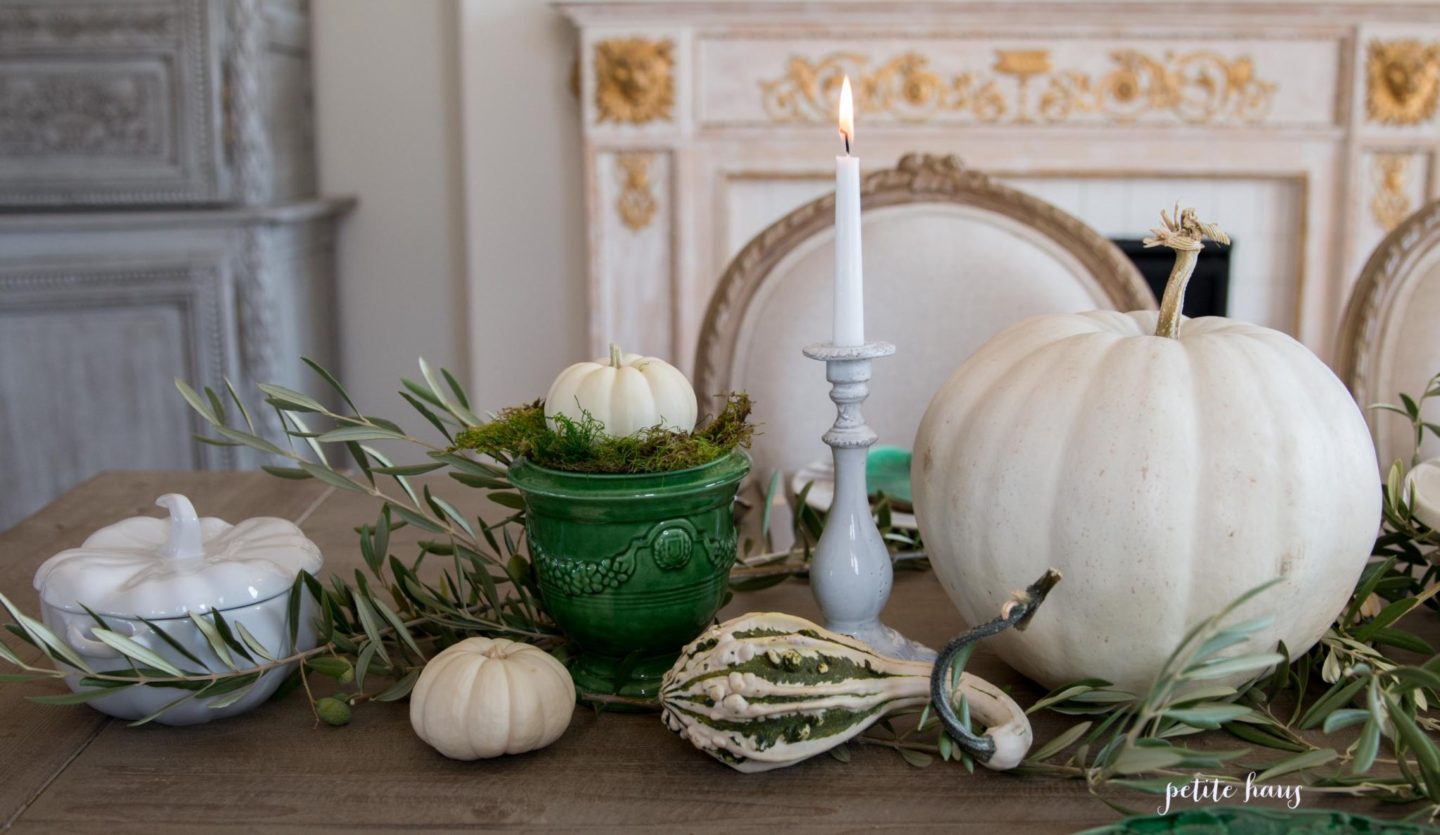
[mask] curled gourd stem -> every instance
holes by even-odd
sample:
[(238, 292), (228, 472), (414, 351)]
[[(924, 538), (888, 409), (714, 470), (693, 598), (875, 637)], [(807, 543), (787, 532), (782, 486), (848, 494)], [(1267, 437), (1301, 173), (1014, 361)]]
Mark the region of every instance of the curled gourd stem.
[(1166, 246), (1176, 251), (1176, 261), (1167, 282), (1161, 303), (1156, 329), (1156, 336), (1179, 338), (1180, 322), (1186, 288), (1195, 268), (1205, 237), (1227, 246), (1231, 241), (1216, 225), (1200, 222), (1192, 208), (1180, 209), (1177, 203), (1173, 219), (1165, 210), (1161, 211), (1163, 227), (1152, 229), (1152, 236), (1143, 241), (1144, 247)]
[[(1012, 627), (1023, 630), (1048, 593), (1062, 578), (1058, 571), (1052, 569), (1004, 605), (998, 618), (974, 628), (950, 642), (938, 656), (931, 675), (930, 686), (931, 703), (948, 735), (981, 764), (1000, 770), (1012, 768), (1022, 760), (1030, 745), (1029, 725), (1024, 713), (1010, 698), (996, 688), (971, 675), (954, 676), (952, 669), (958, 657), (967, 656), (976, 642)], [(976, 735), (955, 712), (955, 695), (958, 691), (965, 696), (971, 707), (989, 728), (984, 735)]]

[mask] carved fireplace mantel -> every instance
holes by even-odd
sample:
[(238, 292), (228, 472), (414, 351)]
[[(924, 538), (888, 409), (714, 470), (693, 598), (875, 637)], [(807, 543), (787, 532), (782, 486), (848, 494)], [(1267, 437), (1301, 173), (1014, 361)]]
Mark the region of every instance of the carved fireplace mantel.
[(726, 263), (756, 231), (832, 186), (833, 106), (841, 77), (849, 73), (856, 88), (860, 154), (866, 169), (884, 168), (909, 151), (959, 154), (966, 163), (1057, 205), (1115, 238), (1142, 234), (1160, 207), (1180, 197), (1223, 221), (1235, 237), (1230, 314), (1291, 331), (1328, 359), (1346, 295), (1370, 249), (1407, 214), (1440, 193), (1436, 174), (1440, 135), (1440, 7), (1432, 3), (1223, 3), (1201, 7), (1131, 2), (842, 2), (569, 2), (557, 6), (580, 30), (579, 89), (583, 120), (590, 254), (590, 343), (598, 351), (610, 340), (690, 364), (708, 296)]

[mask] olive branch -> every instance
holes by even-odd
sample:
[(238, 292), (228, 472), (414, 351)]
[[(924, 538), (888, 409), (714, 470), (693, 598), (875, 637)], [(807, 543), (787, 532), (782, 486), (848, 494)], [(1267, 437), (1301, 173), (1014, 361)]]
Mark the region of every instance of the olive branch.
[[(452, 374), (421, 362), (422, 382), (404, 380), (400, 395), (449, 445), (429, 442), (385, 418), (363, 414), (330, 372), (306, 360), (352, 413), (342, 413), (303, 393), (272, 385), (259, 386), (286, 431), (285, 447), (262, 437), (234, 387), (198, 392), (177, 380), (181, 394), (219, 437), (201, 437), (205, 443), (248, 447), (271, 457), (264, 471), (286, 479), (315, 479), (335, 488), (368, 495), (380, 505), (374, 522), (356, 528), (365, 570), (324, 582), (303, 572), (289, 591), (287, 624), (292, 640), (310, 606), (319, 642), (313, 649), (281, 656), (216, 611), (190, 619), (207, 639), (209, 654), (187, 652), (155, 622), (145, 623), (188, 663), (178, 667), (93, 614), (93, 634), (124, 657), (129, 669), (95, 671), (46, 627), (0, 595), (11, 622), (5, 629), (54, 666), (39, 667), (0, 640), (0, 659), (19, 669), (0, 683), (79, 676), (82, 692), (28, 697), (47, 704), (77, 704), (142, 685), (181, 690), (175, 701), (134, 724), (144, 724), (184, 701), (203, 697), (214, 708), (239, 701), (264, 674), (295, 665), (276, 697), (304, 687), (318, 721), (344, 725), (358, 703), (404, 699), (429, 656), (470, 635), (504, 636), (545, 646), (564, 656), (564, 640), (544, 611), (524, 544), (523, 503), (498, 465), (454, 449), (455, 434), (483, 423)], [(1106, 796), (1108, 787), (1160, 793), (1176, 778), (1236, 781), (1255, 770), (1257, 783), (1292, 774), (1310, 791), (1422, 803), (1419, 815), (1440, 813), (1440, 749), (1431, 737), (1440, 727), (1429, 708), (1440, 695), (1440, 656), (1428, 642), (1398, 624), (1418, 609), (1435, 610), (1440, 584), (1440, 534), (1415, 519), (1404, 463), (1396, 461), (1383, 485), (1384, 526), (1351, 601), (1316, 647), (1293, 659), (1284, 646), (1237, 656), (1221, 652), (1244, 645), (1267, 621), (1227, 622), (1239, 606), (1266, 590), (1253, 590), (1190, 631), (1144, 695), (1120, 691), (1101, 679), (1085, 679), (1055, 689), (1029, 707), (1081, 720), (1038, 746), (1018, 772), (1084, 780), (1091, 793), (1121, 811), (1130, 811)], [(792, 548), (772, 550), (772, 504), (782, 488), (776, 476), (765, 491), (760, 544), (746, 540), (730, 586), (740, 592), (806, 573), (825, 515), (806, 505), (808, 486), (795, 498)], [(912, 727), (893, 716), (853, 743), (895, 750), (913, 766), (955, 760), (971, 771), (975, 762), (941, 731), (939, 719), (926, 708)], [(413, 477), (442, 472), (511, 512), (494, 523), (466, 516)], [(893, 527), (890, 501), (882, 496), (875, 505), (876, 518), (898, 567), (926, 567), (919, 535)], [(1400, 405), (1377, 405), (1411, 420), (1417, 456), (1427, 433), (1440, 436), (1440, 427), (1421, 418), (1424, 401), (1440, 396), (1440, 374), (1417, 399), (1402, 394)], [(1182, 738), (1221, 731), (1251, 746), (1290, 754), (1279, 761), (1251, 763), (1252, 748), (1216, 750), (1185, 745)], [(391, 554), (390, 535), (407, 526), (431, 535), (408, 563)], [(401, 441), (424, 451), (426, 462), (398, 466), (372, 444)], [(1273, 667), (1274, 673), (1240, 688), (1206, 682)], [(309, 683), (313, 674), (332, 680), (335, 693), (317, 698)], [(956, 709), (962, 724), (971, 725), (967, 704)], [(848, 761), (849, 748), (841, 746), (831, 756)]]
[[(1023, 771), (1082, 779), (1097, 797), (1106, 785), (1162, 794), (1175, 778), (1211, 780), (1242, 783), (1252, 771), (1258, 784), (1286, 775), (1305, 780), (1305, 791), (1422, 804), (1416, 815), (1433, 819), (1440, 814), (1440, 748), (1432, 737), (1440, 722), (1428, 712), (1440, 693), (1440, 655), (1425, 639), (1397, 625), (1401, 619), (1424, 607), (1433, 616), (1440, 588), (1440, 534), (1416, 520), (1403, 462), (1395, 461), (1383, 486), (1383, 525), (1371, 559), (1345, 609), (1315, 647), (1296, 659), (1284, 647), (1236, 657), (1217, 653), (1243, 644), (1270, 619), (1228, 625), (1227, 619), (1240, 604), (1265, 592), (1265, 586), (1252, 590), (1186, 636), (1148, 692), (1140, 696), (1114, 689), (1104, 680), (1090, 679), (1057, 687), (1028, 709), (1084, 718), (1033, 750)], [(1374, 406), (1407, 416), (1414, 428), (1414, 467), (1427, 432), (1440, 436), (1440, 426), (1422, 420), (1422, 403), (1440, 395), (1440, 375), (1435, 375), (1419, 399), (1401, 394), (1402, 406)], [(1257, 747), (1291, 754), (1277, 761), (1242, 762), (1254, 749), (1200, 750), (1175, 741), (1183, 737), (1217, 730)], [(1207, 679), (1273, 667), (1274, 672), (1242, 688), (1202, 684)], [(1388, 743), (1389, 756), (1382, 756), (1382, 743)], [(1397, 660), (1396, 650), (1412, 660)]]
[[(304, 687), (318, 722), (347, 724), (353, 706), (370, 701), (393, 701), (407, 697), (428, 657), (469, 636), (504, 637), (540, 645), (565, 657), (564, 638), (544, 610), (524, 534), (524, 502), (506, 478), (504, 453), (485, 461), (455, 443), (461, 436), (488, 423), (473, 411), (466, 392), (451, 373), (420, 360), (422, 382), (403, 380), (399, 396), (447, 442), (435, 443), (405, 429), (395, 421), (362, 412), (340, 382), (317, 362), (303, 360), (350, 410), (339, 412), (314, 397), (279, 385), (262, 384), (258, 387), (287, 435), (281, 445), (259, 434), (250, 410), (228, 379), (222, 395), (208, 387), (199, 392), (177, 379), (179, 393), (215, 434), (196, 436), (203, 443), (252, 449), (265, 456), (264, 472), (284, 479), (315, 479), (333, 488), (368, 495), (380, 505), (375, 521), (355, 529), (365, 568), (348, 579), (333, 575), (325, 582), (302, 571), (288, 592), (287, 627), (291, 647), (312, 606), (318, 646), (287, 654), (263, 645), (240, 623), (230, 623), (218, 610), (188, 619), (207, 638), (208, 652), (196, 655), (170, 636), (161, 622), (143, 623), (187, 663), (177, 666), (92, 612), (92, 634), (118, 653), (129, 669), (96, 671), (50, 630), (0, 594), (0, 604), (12, 619), (6, 630), (41, 653), (50, 666), (29, 662), (0, 640), (0, 659), (19, 669), (0, 676), (0, 683), (77, 677), (81, 692), (30, 696), (34, 702), (77, 705), (137, 687), (173, 688), (177, 699), (131, 724), (145, 724), (186, 702), (201, 698), (216, 709), (243, 699), (265, 674), (292, 667), (275, 698)], [(810, 553), (823, 525), (823, 517), (808, 507), (793, 521), (794, 549), (757, 554), (755, 542), (743, 543), (744, 557), (732, 574), (736, 588), (774, 583), (807, 571)], [(484, 491), (486, 499), (509, 512), (496, 522), (468, 516), (414, 477), (442, 472), (464, 486)], [(714, 444), (747, 437), (744, 422), (749, 400), (731, 398), (723, 437), (706, 439)], [(407, 562), (392, 554), (391, 535), (407, 526), (432, 536), (419, 541), (419, 554)], [(427, 461), (399, 466), (375, 446), (376, 442), (402, 442), (422, 451)], [(335, 693), (318, 697), (311, 688), (312, 673), (332, 680)], [(581, 698), (596, 705), (615, 703), (616, 698), (581, 692)], [(767, 512), (761, 535), (767, 545), (772, 532)], [(889, 529), (888, 502), (881, 502), (882, 523)]]
[[(287, 626), (292, 646), (304, 613), (313, 607), (318, 646), (283, 656), (216, 611), (189, 619), (206, 636), (209, 652), (200, 656), (184, 649), (158, 622), (145, 622), (154, 634), (189, 663), (178, 667), (137, 641), (116, 632), (101, 616), (93, 614), (93, 634), (128, 662), (129, 669), (95, 672), (52, 631), (1, 596), (0, 601), (13, 621), (6, 629), (52, 662), (53, 669), (24, 662), (16, 652), (0, 642), (0, 658), (21, 670), (3, 680), (18, 681), (79, 676), (80, 693), (32, 696), (36, 702), (78, 704), (138, 686), (174, 688), (182, 693), (160, 710), (135, 722), (140, 725), (187, 701), (203, 697), (215, 709), (242, 699), (266, 672), (294, 666), (276, 697), (303, 686), (319, 719), (338, 725), (349, 721), (350, 707), (365, 701), (393, 701), (407, 696), (426, 660), (441, 649), (471, 635), (501, 636), (556, 647), (564, 640), (542, 608), (533, 569), (523, 547), (523, 500), (510, 487), (503, 468), (412, 434), (392, 420), (362, 413), (336, 377), (309, 359), (303, 360), (352, 411), (344, 414), (303, 393), (267, 383), (258, 386), (286, 434), (284, 447), (260, 435), (245, 403), (227, 379), (224, 398), (208, 387), (201, 393), (177, 379), (179, 393), (210, 426), (216, 437), (198, 436), (206, 444), (247, 447), (267, 456), (266, 473), (286, 479), (315, 479), (334, 488), (368, 495), (381, 505), (375, 522), (358, 527), (359, 548), (368, 572), (356, 571), (352, 582), (332, 574), (327, 584), (303, 572), (289, 591)], [(454, 376), (420, 361), (423, 383), (404, 379), (400, 396), (450, 444), (460, 430), (482, 424)], [(487, 499), (512, 512), (496, 522), (472, 519), (413, 477), (442, 470), (464, 486), (488, 491)], [(419, 542), (419, 554), (407, 563), (391, 553), (390, 534), (406, 526), (434, 536)], [(423, 450), (428, 461), (398, 466), (372, 444), (382, 441), (405, 442)], [(316, 699), (310, 690), (310, 673), (334, 679), (339, 692)]]
[[(1440, 696), (1440, 655), (1430, 643), (1398, 623), (1422, 607), (1434, 618), (1440, 584), (1440, 533), (1417, 520), (1406, 478), (1428, 433), (1440, 438), (1440, 425), (1422, 419), (1424, 401), (1440, 397), (1440, 374), (1435, 375), (1418, 399), (1402, 393), (1400, 405), (1371, 406), (1403, 415), (1412, 423), (1415, 450), (1408, 465), (1394, 461), (1383, 488), (1383, 524), (1370, 561), (1345, 608), (1314, 649), (1296, 658), (1284, 646), (1238, 655), (1220, 653), (1246, 645), (1272, 618), (1229, 623), (1239, 606), (1264, 594), (1272, 583), (1253, 589), (1188, 632), (1145, 694), (1133, 694), (1094, 677), (1064, 684), (1034, 702), (1026, 713), (1049, 712), (1080, 720), (1039, 744), (1014, 773), (1083, 780), (1091, 794), (1124, 815), (1137, 814), (1108, 796), (1111, 787), (1162, 795), (1170, 785), (1195, 779), (1240, 785), (1250, 776), (1260, 785), (1281, 777), (1303, 780), (1307, 793), (1363, 797), (1418, 805), (1413, 817), (1440, 817), (1440, 748), (1433, 738), (1440, 725), (1429, 709)], [(950, 741), (928, 706), (912, 725), (893, 717), (851, 743), (895, 750), (913, 767), (953, 760), (973, 772), (974, 761)], [(1221, 732), (1250, 747), (1189, 746), (1182, 740), (1204, 734), (1210, 743)], [(1237, 688), (1213, 681), (1273, 668), (1270, 674)], [(832, 757), (849, 762), (848, 748), (831, 750)], [(962, 723), (971, 725), (967, 704), (958, 705)], [(1287, 753), (1279, 759), (1256, 754), (1263, 751)]]

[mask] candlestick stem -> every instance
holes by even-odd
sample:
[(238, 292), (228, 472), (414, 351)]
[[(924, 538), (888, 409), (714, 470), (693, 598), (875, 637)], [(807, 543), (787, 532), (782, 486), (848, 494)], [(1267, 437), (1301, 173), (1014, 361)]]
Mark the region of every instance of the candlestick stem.
[(893, 581), (891, 558), (872, 516), (866, 487), (866, 461), (869, 449), (878, 438), (866, 423), (860, 406), (868, 398), (872, 359), (893, 355), (895, 346), (881, 342), (853, 346), (813, 345), (803, 349), (806, 356), (826, 363), (826, 377), (833, 387), (830, 396), (837, 409), (836, 421), (822, 439), (832, 448), (835, 467), (834, 498), (810, 569), (812, 587), (828, 629), (863, 640), (878, 652), (891, 657), (916, 660), (933, 660), (936, 652), (884, 625), (879, 617), (889, 597)]

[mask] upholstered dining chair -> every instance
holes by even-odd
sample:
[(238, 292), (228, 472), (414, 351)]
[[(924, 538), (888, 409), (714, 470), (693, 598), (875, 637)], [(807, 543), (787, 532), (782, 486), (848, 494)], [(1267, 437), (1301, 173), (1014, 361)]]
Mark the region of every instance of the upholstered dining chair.
[[(1440, 200), (1426, 205), (1391, 231), (1377, 247), (1364, 266), (1343, 314), (1335, 367), (1362, 408), (1378, 403), (1398, 403), (1401, 392), (1418, 397), (1427, 381), (1440, 370)], [(1365, 408), (1382, 470), (1397, 458), (1408, 462), (1413, 450), (1413, 435), (1408, 421), (1401, 414)], [(1422, 458), (1440, 456), (1440, 441), (1428, 436), (1421, 450)], [(1440, 424), (1440, 402), (1432, 401), (1423, 407), (1426, 420)]]
[[(909, 448), (931, 396), (968, 355), (1000, 329), (1030, 315), (1090, 309), (1154, 309), (1156, 300), (1131, 262), (1111, 243), (1078, 220), (1043, 201), (1003, 185), (949, 157), (912, 154), (901, 159), (896, 168), (872, 172), (862, 182), (866, 339), (895, 343), (895, 356), (875, 361), (865, 416), (883, 443)], [(788, 474), (829, 455), (820, 438), (836, 417), (822, 364), (802, 356), (802, 347), (831, 338), (834, 223), (833, 193), (799, 207), (753, 238), (728, 265), (712, 296), (702, 328), (695, 368), (700, 395), (745, 390), (753, 397), (760, 431), (752, 450), (756, 474), (765, 478), (777, 467)]]

